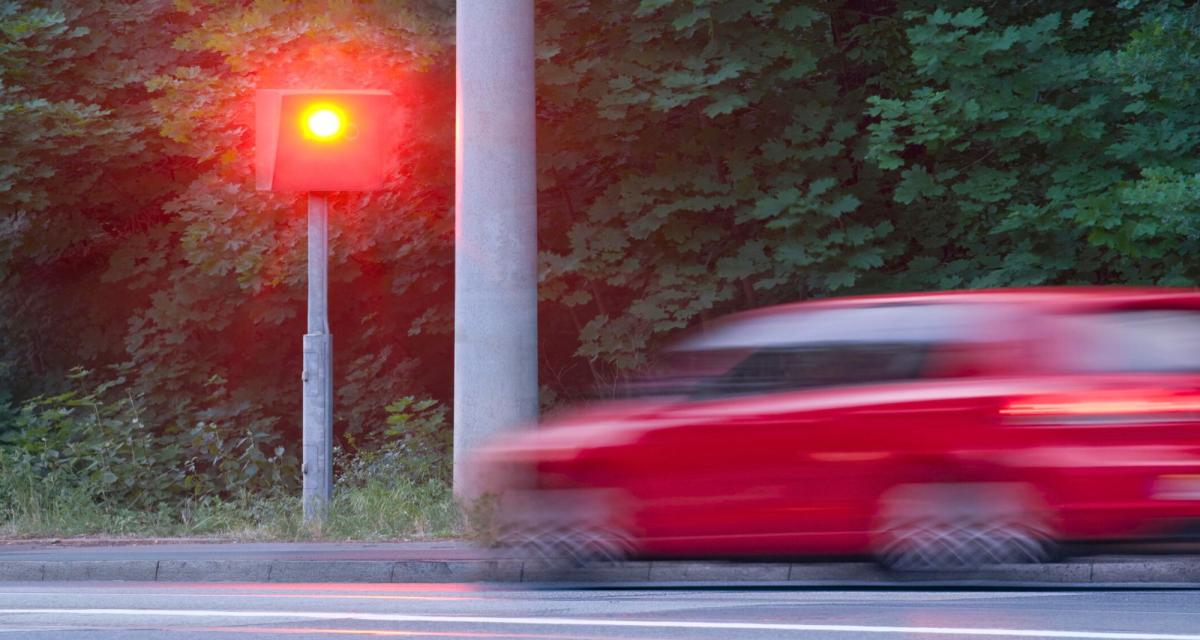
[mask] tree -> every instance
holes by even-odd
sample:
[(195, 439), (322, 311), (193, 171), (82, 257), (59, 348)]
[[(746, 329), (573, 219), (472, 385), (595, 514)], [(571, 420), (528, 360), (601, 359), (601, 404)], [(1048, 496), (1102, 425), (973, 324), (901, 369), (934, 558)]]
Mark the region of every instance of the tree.
[(1194, 283), (1198, 271), (1183, 258), (1193, 249), (1196, 230), (1194, 178), (1197, 167), (1196, 91), (1186, 79), (1188, 65), (1195, 69), (1196, 9), (1163, 2), (1152, 7), (1133, 2), (1116, 7), (1103, 3), (1087, 3), (1044, 14), (1021, 12), (994, 17), (975, 7), (955, 12), (929, 7), (904, 12), (915, 74), (908, 86), (893, 87), (891, 94), (871, 98), (871, 160), (895, 174), (893, 195), (907, 246), (896, 269), (901, 288), (945, 288), (1037, 284)]
[(193, 171), (190, 161), (173, 156), (168, 142), (154, 135), (154, 116), (143, 84), (162, 69), (181, 60), (183, 54), (157, 42), (168, 41), (188, 25), (165, 21), (170, 11), (159, 2), (71, 2), (6, 3), (0, 7), (0, 205), (0, 284), (4, 292), (0, 299), (0, 361), (8, 365), (0, 374), (0, 384), (19, 397), (56, 389), (74, 364), (114, 363), (123, 359), (122, 336), (127, 319), (142, 300), (105, 278), (108, 263), (122, 250), (131, 255), (130, 271), (159, 262), (156, 248), (163, 242), (161, 205), (171, 197), (177, 180), (187, 180)]
[[(537, 5), (542, 381), (563, 399), (593, 384), (608, 387), (646, 365), (654, 347), (727, 311), (843, 293), (1035, 284), (1197, 282), (1200, 121), (1200, 8), (1181, 2), (1062, 0), (1053, 3), (801, 0), (540, 0)], [(0, 7), (0, 332), (0, 385), (15, 401), (62, 390), (73, 365), (107, 373), (106, 393), (135, 399), (145, 422), (164, 432), (246, 430), (295, 438), (304, 296), (304, 214), (298, 197), (253, 191), (251, 92), (259, 87), (332, 85), (392, 89), (402, 100), (407, 125), (387, 192), (336, 197), (333, 201), (331, 278), (340, 435), (380, 433), (389, 404), (408, 396), (450, 397), (453, 93), (452, 0), (181, 2), (91, 0), (83, 3), (14, 1)]]
[(405, 116), (398, 166), (385, 193), (335, 195), (331, 205), (331, 326), (336, 342), (338, 432), (355, 434), (370, 420), (383, 420), (385, 404), (399, 396), (447, 386), (449, 368), (439, 355), (448, 350), (451, 262), (452, 92), (447, 56), (451, 23), (447, 2), (282, 3), (265, 1), (237, 7), (221, 2), (198, 3), (189, 10), (205, 16), (202, 24), (177, 38), (174, 46), (199, 56), (203, 63), (170, 70), (150, 81), (160, 131), (196, 162), (202, 171), (164, 207), (171, 217), (170, 257), (155, 275), (152, 302), (135, 316), (126, 340), (132, 370), (147, 373), (135, 382), (148, 396), (176, 398), (169, 411), (296, 433), (287, 417), (299, 414), (298, 378), (305, 289), (305, 223), (302, 200), (293, 194), (257, 193), (253, 186), (253, 92), (256, 88), (300, 86), (391, 89), (400, 99)]
[(108, 392), (138, 398), (145, 420), (161, 429), (207, 422), (236, 428), (292, 434), (290, 416), (299, 413), (298, 379), (304, 286), (303, 208), (294, 196), (256, 193), (252, 181), (252, 90), (269, 86), (368, 86), (394, 89), (407, 115), (401, 160), (387, 193), (335, 197), (332, 230), (333, 331), (338, 337), (339, 431), (353, 434), (370, 421), (382, 422), (388, 402), (404, 395), (447, 389), (451, 269), (452, 91), (449, 52), (451, 17), (450, 2), (368, 2), (331, 6), (321, 2), (254, 2), (130, 3), (99, 1), (84, 3), (14, 3), (3, 13), (6, 171), (0, 198), (14, 214), (5, 218), (0, 264), (4, 287), (5, 354), (12, 380), (6, 385), (18, 399), (61, 388), (71, 366), (110, 367), (123, 383)]
[(1185, 3), (1064, 1), (1050, 4), (913, 0), (893, 4), (770, 0), (738, 3), (645, 0), (632, 12), (617, 2), (543, 3), (541, 88), (545, 304), (570, 317), (554, 344), (577, 343), (576, 355), (591, 368), (576, 379), (609, 381), (645, 364), (647, 349), (715, 313), (781, 301), (845, 293), (1046, 284), (1195, 283), (1198, 272), (1186, 258), (1196, 247), (1196, 8)]
[(881, 266), (893, 250), (888, 239), (893, 229), (886, 195), (878, 192), (877, 169), (864, 161), (864, 105), (880, 76), (886, 77), (887, 46), (898, 44), (901, 33), (891, 23), (839, 2), (677, 2), (646, 0), (631, 12), (624, 2), (541, 3), (539, 86), (542, 238), (545, 244), (543, 297), (561, 307), (574, 321), (565, 332), (580, 342), (576, 353), (591, 365), (590, 377), (609, 379), (646, 364), (646, 349), (672, 332), (727, 310), (844, 291)]

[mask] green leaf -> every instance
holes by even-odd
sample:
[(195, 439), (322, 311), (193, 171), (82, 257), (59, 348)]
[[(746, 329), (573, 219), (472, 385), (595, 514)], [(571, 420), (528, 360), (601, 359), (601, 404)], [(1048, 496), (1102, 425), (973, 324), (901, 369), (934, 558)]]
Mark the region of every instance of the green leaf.
[(726, 94), (712, 101), (703, 111), (704, 114), (710, 117), (731, 113), (735, 110), (742, 108), (748, 105), (747, 99), (740, 94)]
[(800, 5), (792, 7), (786, 10), (780, 18), (779, 23), (784, 29), (791, 30), (806, 29), (815, 22), (825, 18), (824, 14), (817, 10), (807, 6)]
[(1082, 9), (1072, 14), (1069, 20), (1070, 28), (1077, 30), (1085, 29), (1089, 24), (1091, 19), (1094, 14), (1090, 9)]

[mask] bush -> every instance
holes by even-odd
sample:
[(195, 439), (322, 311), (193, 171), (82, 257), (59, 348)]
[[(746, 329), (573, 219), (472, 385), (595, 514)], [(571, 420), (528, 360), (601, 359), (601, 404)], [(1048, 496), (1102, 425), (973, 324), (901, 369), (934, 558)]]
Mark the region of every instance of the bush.
[(339, 471), (327, 526), (319, 532), (302, 527), (297, 459), (266, 425), (237, 427), (214, 421), (155, 429), (141, 421), (137, 396), (119, 393), (120, 378), (88, 388), (89, 372), (76, 370), (71, 381), (83, 389), (35, 399), (0, 411), (4, 424), (0, 425), (0, 536), (66, 536), (86, 534), (129, 536), (164, 535), (219, 535), (247, 539), (296, 539), (317, 536), (339, 539), (387, 539), (454, 535), (461, 525), (449, 483), (451, 434), (446, 423), (446, 409), (433, 401), (405, 397), (387, 406), (388, 423), (368, 432), (352, 455), (343, 447), (336, 452)]
[(348, 438), (347, 448), (339, 450), (335, 458), (338, 462), (341, 482), (360, 486), (367, 479), (387, 476), (406, 478), (418, 484), (433, 482), (449, 484), (452, 472), (452, 432), (446, 420), (446, 408), (434, 400), (406, 396), (388, 404), (386, 424), (380, 428), (367, 431), (358, 441)]
[[(31, 399), (17, 408), (4, 432), (6, 463), (35, 479), (40, 478), (60, 487), (70, 487), (99, 501), (136, 509), (153, 509), (163, 502), (190, 496), (231, 496), (240, 492), (257, 492), (294, 484), (298, 467), (296, 459), (280, 441), (279, 436), (266, 428), (239, 427), (201, 420), (189, 426), (172, 425), (158, 430), (142, 422), (136, 396), (115, 392), (123, 380), (118, 378), (85, 390)], [(71, 376), (76, 383), (86, 383), (90, 372), (76, 370)]]

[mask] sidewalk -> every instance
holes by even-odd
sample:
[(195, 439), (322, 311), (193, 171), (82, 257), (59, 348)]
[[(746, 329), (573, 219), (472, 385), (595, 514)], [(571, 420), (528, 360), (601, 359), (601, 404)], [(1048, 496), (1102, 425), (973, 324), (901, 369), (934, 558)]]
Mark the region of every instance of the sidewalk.
[(969, 574), (898, 576), (867, 562), (729, 562), (667, 561), (635, 562), (567, 570), (454, 541), (383, 543), (230, 543), (165, 542), (158, 544), (81, 544), (72, 540), (66, 544), (8, 542), (0, 545), (0, 581), (49, 581), (90, 580), (234, 582), (393, 582), (600, 583), (632, 586), (721, 584), (728, 583), (828, 587), (911, 585), (1049, 586), (1182, 587), (1200, 588), (1200, 556), (1097, 556), (1044, 565), (1018, 565), (993, 568)]

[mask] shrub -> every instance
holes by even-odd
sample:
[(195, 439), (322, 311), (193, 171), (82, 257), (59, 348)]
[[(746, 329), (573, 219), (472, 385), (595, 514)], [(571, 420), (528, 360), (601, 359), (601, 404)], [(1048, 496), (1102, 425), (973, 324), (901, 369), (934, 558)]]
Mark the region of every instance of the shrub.
[(447, 409), (435, 400), (406, 396), (388, 404), (386, 424), (379, 428), (367, 430), (359, 440), (349, 439), (347, 448), (340, 451), (336, 457), (341, 473), (338, 481), (353, 485), (361, 485), (365, 479), (385, 476), (402, 477), (418, 484), (432, 482), (449, 483), (452, 471), (452, 432), (446, 420)]
[[(16, 408), (3, 432), (4, 463), (20, 477), (58, 487), (67, 487), (94, 500), (135, 509), (152, 509), (166, 501), (205, 495), (228, 497), (241, 492), (263, 491), (294, 483), (298, 467), (295, 456), (279, 440), (279, 436), (265, 428), (239, 427), (203, 420), (188, 426), (171, 425), (155, 429), (142, 421), (136, 396), (113, 393), (123, 381), (120, 377), (82, 391), (73, 390), (53, 396), (33, 398)], [(90, 373), (79, 369), (72, 374), (73, 381), (85, 385)], [(0, 501), (10, 500), (5, 491)]]
[(338, 539), (388, 539), (453, 535), (462, 525), (449, 483), (451, 435), (444, 408), (435, 401), (404, 397), (387, 406), (387, 423), (367, 431), (353, 450), (339, 446), (336, 455), (339, 472), (326, 527), (316, 532), (301, 525), (297, 459), (266, 423), (237, 426), (213, 419), (155, 429), (142, 421), (137, 395), (121, 392), (122, 378), (90, 386), (90, 372), (76, 369), (70, 379), (79, 389), (0, 408), (0, 535), (220, 535), (246, 539), (295, 539), (315, 536)]

